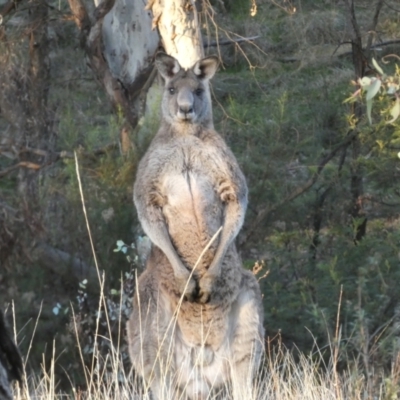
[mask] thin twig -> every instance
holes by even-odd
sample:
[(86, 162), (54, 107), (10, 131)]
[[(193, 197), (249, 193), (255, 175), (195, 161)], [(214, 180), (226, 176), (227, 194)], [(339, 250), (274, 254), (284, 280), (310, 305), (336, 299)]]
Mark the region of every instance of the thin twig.
[[(373, 44), (370, 47), (371, 50), (376, 49), (394, 44), (396, 44), (400, 43), (400, 39), (390, 39), (392, 40), (388, 40)], [(285, 63), (298, 62), (303, 60), (301, 58), (291, 57), (287, 57), (285, 58), (281, 58), (277, 60), (280, 62)], [(340, 47), (347, 44), (351, 45), (351, 42), (345, 41), (340, 43), (339, 43), (333, 52), (331, 56), (331, 57), (335, 56), (336, 53)], [(338, 54), (337, 56), (338, 58), (345, 57), (352, 54), (352, 50)], [(368, 48), (363, 46), (362, 50), (364, 51)], [(397, 55), (391, 55), (394, 57)], [(384, 56), (387, 57), (389, 56)]]
[[(374, 44), (370, 46), (370, 50), (377, 49), (384, 47), (389, 45), (396, 44), (400, 43), (400, 39), (392, 39), (390, 40), (389, 40)], [(352, 54), (352, 51), (348, 51), (338, 55), (338, 57), (343, 57)], [(367, 47), (363, 47), (362, 50), (365, 51), (367, 50)], [(343, 43), (341, 44), (345, 44), (347, 43)]]
[(1, 171), (0, 172), (0, 178), (5, 176), (14, 170), (15, 170), (22, 167), (35, 170), (39, 170), (42, 166), (38, 164), (33, 163), (26, 161), (22, 161), (12, 166)]
[(204, 48), (208, 48), (213, 47), (228, 45), (237, 43), (246, 42), (251, 42), (259, 38), (260, 36), (258, 35), (256, 36), (239, 38), (235, 39), (229, 38), (230, 39), (216, 40), (208, 43), (204, 43)]
[(365, 53), (366, 58), (369, 59), (373, 39), (376, 32), (376, 27), (378, 23), (379, 15), (384, 2), (383, 0), (378, 0), (375, 11), (373, 19), (370, 27), (368, 31), (368, 36), (366, 48)]
[(18, 3), (21, 0), (12, 0), (8, 2), (0, 9), (0, 18), (5, 16), (9, 13), (15, 8), (16, 8)]
[(396, 8), (389, 4), (388, 3), (387, 1), (384, 1), (385, 5), (390, 9), (392, 10), (400, 13), (400, 8)]

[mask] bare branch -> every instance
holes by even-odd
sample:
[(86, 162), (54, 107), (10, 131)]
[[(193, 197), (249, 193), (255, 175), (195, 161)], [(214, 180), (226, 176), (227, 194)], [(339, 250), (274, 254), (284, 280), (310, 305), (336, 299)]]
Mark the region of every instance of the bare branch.
[[(41, 165), (26, 161), (22, 161), (10, 167), (0, 171), (0, 177), (6, 176), (6, 175), (14, 170), (22, 167), (31, 169), (38, 170), (55, 162), (61, 159), (67, 158), (68, 159), (74, 159), (74, 155), (72, 151), (67, 151), (53, 152), (35, 148), (25, 147), (19, 150), (14, 148), (10, 149), (2, 147), (4, 148), (0, 148), (0, 154), (4, 154), (6, 156), (11, 153), (14, 156), (13, 159), (18, 158), (22, 154), (30, 153), (52, 160), (44, 165)], [(79, 155), (85, 158), (94, 158), (106, 154), (110, 151), (118, 148), (118, 143), (112, 142), (100, 148), (98, 148), (90, 152), (78, 151)]]
[(258, 35), (256, 36), (239, 38), (235, 39), (227, 39), (215, 40), (208, 43), (204, 43), (204, 48), (216, 47), (238, 43), (247, 42), (251, 42), (259, 38), (260, 36)]
[(49, 269), (61, 276), (68, 276), (72, 273), (74, 277), (80, 280), (86, 278), (93, 282), (97, 281), (97, 273), (93, 266), (90, 266), (81, 259), (64, 251), (55, 248), (45, 243), (39, 243), (32, 249), (31, 253), (32, 259), (36, 262)]
[[(100, 148), (96, 149), (91, 152), (79, 151), (78, 149), (78, 153), (80, 157), (88, 158), (92, 158), (103, 155), (107, 154), (109, 151), (114, 150), (118, 148), (118, 143), (114, 142), (112, 142)], [(75, 157), (73, 152), (69, 151), (60, 151), (62, 152), (55, 153), (56, 159), (55, 161), (66, 158), (67, 159), (74, 159)]]
[(384, 1), (385, 5), (390, 9), (392, 10), (400, 13), (400, 8), (396, 8), (391, 5), (386, 1)]
[(318, 166), (317, 170), (309, 180), (302, 186), (297, 188), (288, 196), (279, 203), (273, 205), (269, 207), (266, 207), (258, 211), (256, 218), (248, 229), (244, 237), (240, 240), (240, 244), (245, 243), (254, 233), (256, 229), (263, 220), (272, 212), (276, 210), (304, 193), (310, 189), (317, 181), (321, 173), (329, 161), (342, 149), (348, 146), (353, 140), (357, 135), (357, 131), (351, 131), (347, 136), (345, 140), (340, 144), (321, 160)]
[(91, 24), (89, 16), (85, 6), (81, 0), (69, 0), (69, 5), (71, 10), (76, 24), (81, 32), (81, 44), (90, 29)]
[(348, 17), (351, 24), (353, 28), (353, 36), (351, 40), (353, 62), (356, 78), (364, 76), (365, 63), (366, 64), (362, 46), (362, 37), (358, 23), (356, 17), (354, 4), (354, 0), (343, 0), (348, 9)]
[(1, 171), (0, 172), (0, 178), (6, 176), (6, 175), (14, 170), (22, 167), (35, 170), (39, 170), (42, 166), (41, 165), (26, 161), (22, 161), (17, 164), (5, 169)]
[(12, 0), (3, 5), (3, 6), (0, 10), (0, 16), (3, 17), (10, 13), (13, 9), (15, 9), (17, 5), (20, 0)]
[(368, 38), (365, 53), (367, 60), (368, 58), (369, 60), (372, 43), (374, 37), (376, 32), (375, 32), (377, 24), (378, 24), (378, 20), (381, 9), (384, 3), (384, 0), (378, 0), (375, 11), (373, 19), (370, 27), (368, 31)]
[[(394, 44), (396, 44), (400, 43), (400, 39), (391, 39), (393, 40), (389, 40), (374, 44), (370, 46), (370, 50), (371, 50), (383, 47)], [(350, 51), (349, 51), (339, 54), (338, 57), (344, 57), (352, 54), (352, 50)], [(362, 49), (366, 51), (367, 49), (367, 47), (366, 47)], [(384, 57), (390, 57), (388, 56), (390, 55), (386, 56)], [(346, 43), (341, 43), (344, 44)]]
[(18, 210), (12, 207), (6, 203), (1, 200), (0, 201), (0, 207), (10, 213), (14, 216), (18, 213)]

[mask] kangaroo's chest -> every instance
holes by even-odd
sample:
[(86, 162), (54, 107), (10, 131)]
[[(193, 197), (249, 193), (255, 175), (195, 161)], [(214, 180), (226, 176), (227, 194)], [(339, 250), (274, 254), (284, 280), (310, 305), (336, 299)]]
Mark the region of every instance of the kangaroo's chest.
[(217, 194), (216, 190), (218, 178), (217, 179), (218, 169), (215, 165), (215, 153), (200, 141), (191, 140), (187, 140), (169, 149), (167, 159), (171, 160), (168, 165), (165, 165), (165, 172), (161, 178), (161, 184), (163, 195), (166, 198), (168, 206), (174, 208), (178, 207), (182, 213), (188, 212), (192, 214), (202, 212), (209, 206), (215, 204), (217, 198)]
[[(209, 151), (202, 143), (190, 142), (186, 145), (181, 145), (177, 148), (171, 148), (170, 153), (167, 158), (171, 161), (165, 165), (165, 170), (160, 179), (160, 187), (163, 200), (163, 214), (168, 227), (169, 234), (182, 259), (190, 266), (195, 265), (201, 253), (211, 238), (223, 223), (223, 204), (218, 194), (217, 187), (218, 182), (217, 171), (214, 166), (213, 151)], [(208, 251), (203, 257), (203, 263), (208, 266), (211, 261), (219, 240), (215, 240)]]

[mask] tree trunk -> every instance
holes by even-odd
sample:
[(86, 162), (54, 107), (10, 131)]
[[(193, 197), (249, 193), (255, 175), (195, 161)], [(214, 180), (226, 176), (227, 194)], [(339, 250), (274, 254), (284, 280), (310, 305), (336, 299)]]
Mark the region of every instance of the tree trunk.
[[(4, 28), (2, 38), (2, 52), (0, 62), (0, 107), (2, 115), (8, 124), (8, 128), (3, 132), (0, 138), (0, 152), (13, 161), (11, 165), (1, 172), (0, 177), (18, 169), (17, 182), (18, 198), (20, 214), (6, 211), (4, 221), (4, 230), (0, 228), (0, 245), (13, 246), (19, 243), (23, 248), (28, 246), (43, 234), (40, 219), (41, 212), (39, 204), (38, 190), (40, 169), (48, 163), (48, 155), (53, 150), (54, 142), (51, 126), (51, 117), (47, 104), (50, 73), (48, 58), (48, 7), (44, 0), (35, 0), (30, 3), (28, 11), (23, 14), (25, 26), (25, 32), (8, 25)], [(12, 248), (3, 248), (0, 252), (9, 256), (13, 253)], [(27, 149), (40, 149), (40, 151), (27, 151)], [(26, 46), (29, 50), (28, 54), (24, 54)], [(0, 208), (5, 210), (6, 205)]]
[[(170, 55), (177, 59), (181, 66), (186, 69), (192, 67), (196, 62), (204, 57), (204, 49), (200, 26), (200, 16), (201, 0), (194, 1), (180, 0), (149, 0), (149, 7), (151, 7), (154, 16), (153, 23), (153, 27), (157, 26), (160, 33), (165, 51)], [(211, 127), (213, 127), (213, 121), (211, 117)], [(210, 103), (212, 98), (209, 98)]]
[(162, 38), (164, 47), (167, 53), (177, 59), (183, 68), (189, 68), (193, 66), (195, 62), (204, 57), (204, 51), (199, 22), (199, 14), (196, 6), (200, 5), (198, 1), (175, 0), (155, 0), (152, 4), (152, 10), (154, 15), (153, 26), (158, 26), (159, 31)]
[(152, 69), (153, 71), (152, 61), (159, 42), (158, 32), (151, 30), (151, 13), (145, 9), (145, 3), (141, 0), (130, 1), (124, 0), (105, 0), (94, 10), (94, 15), (90, 18), (87, 10), (82, 0), (68, 0), (77, 25), (81, 32), (81, 43), (87, 54), (89, 60), (89, 64), (97, 79), (103, 86), (115, 111), (122, 112), (132, 128), (136, 128), (140, 115), (142, 89), (147, 86), (148, 79), (153, 79)]
[[(28, 105), (25, 116), (27, 119), (23, 142), (33, 148), (44, 150), (52, 149), (53, 139), (50, 132), (50, 125), (48, 109), (48, 95), (50, 75), (50, 71), (48, 57), (49, 48), (47, 35), (48, 25), (47, 27), (48, 7), (44, 0), (38, 0), (33, 2), (31, 14), (31, 31), (29, 37), (29, 59), (27, 71), (27, 92), (29, 99)], [(26, 206), (26, 208), (31, 214), (33, 206), (37, 207), (37, 194), (38, 174), (36, 170), (31, 168), (21, 168), (19, 172), (19, 191)], [(30, 162), (39, 165), (43, 165), (46, 161), (46, 156), (24, 152), (20, 156), (21, 161)]]
[[(355, 228), (354, 241), (356, 243), (364, 237), (366, 230), (367, 219), (365, 216), (362, 205), (362, 197), (364, 192), (363, 187), (363, 181), (362, 170), (358, 160), (361, 153), (361, 146), (359, 138), (357, 134), (352, 141), (352, 152), (351, 169), (350, 190), (352, 198), (349, 213), (353, 219), (353, 224)], [(363, 77), (367, 63), (363, 50), (361, 32), (356, 17), (354, 4), (354, 0), (345, 0), (348, 10), (348, 18), (353, 29), (351, 41), (353, 65), (356, 79)], [(358, 121), (363, 117), (362, 105), (358, 101), (354, 103), (354, 114)], [(361, 222), (358, 219), (363, 218)]]

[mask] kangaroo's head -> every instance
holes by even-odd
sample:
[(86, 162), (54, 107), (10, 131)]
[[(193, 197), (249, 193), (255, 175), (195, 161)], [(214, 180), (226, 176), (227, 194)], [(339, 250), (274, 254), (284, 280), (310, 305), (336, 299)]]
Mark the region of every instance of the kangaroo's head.
[(165, 85), (162, 104), (163, 117), (169, 124), (198, 124), (206, 126), (211, 123), (212, 116), (210, 95), (208, 82), (214, 75), (218, 67), (218, 58), (214, 56), (207, 57), (197, 62), (190, 68), (186, 70), (182, 68), (176, 59), (164, 53), (158, 53), (155, 60), (155, 64), (158, 70), (165, 81)]

